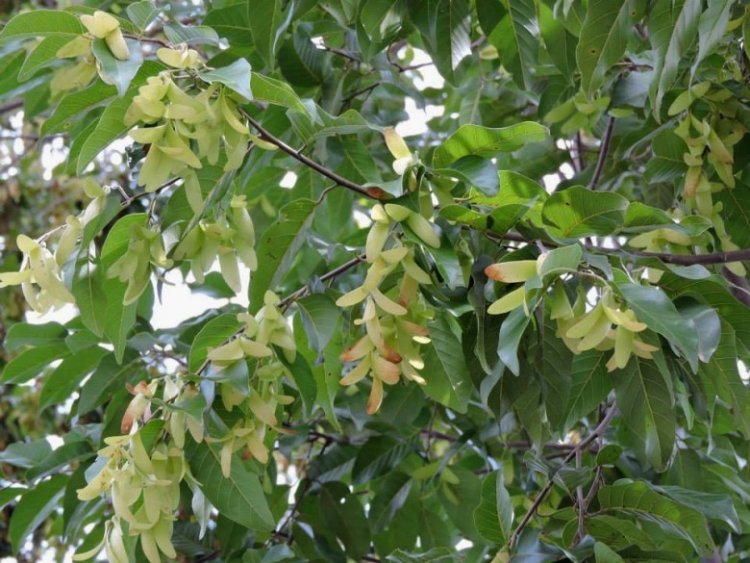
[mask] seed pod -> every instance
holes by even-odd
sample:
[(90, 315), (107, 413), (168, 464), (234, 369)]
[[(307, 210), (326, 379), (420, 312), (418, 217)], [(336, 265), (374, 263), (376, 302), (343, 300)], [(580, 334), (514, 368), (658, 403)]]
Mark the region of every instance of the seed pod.
[(120, 25), (119, 21), (111, 15), (98, 9), (93, 15), (81, 15), (81, 22), (91, 35), (97, 38), (103, 39), (110, 33), (118, 29)]
[(416, 213), (412, 213), (406, 220), (407, 224), (422, 241), (429, 246), (436, 248), (440, 248), (440, 239), (433, 229), (432, 224), (423, 217)]
[(507, 313), (523, 305), (525, 300), (525, 287), (519, 287), (505, 295), (491, 304), (488, 308), (487, 312), (493, 315), (497, 315)]
[(504, 283), (512, 283), (523, 282), (537, 275), (537, 264), (536, 260), (519, 260), (493, 264), (485, 268), (485, 274), (491, 279)]
[(120, 60), (128, 60), (130, 56), (129, 48), (121, 31), (119, 28), (104, 36), (104, 40), (114, 57)]

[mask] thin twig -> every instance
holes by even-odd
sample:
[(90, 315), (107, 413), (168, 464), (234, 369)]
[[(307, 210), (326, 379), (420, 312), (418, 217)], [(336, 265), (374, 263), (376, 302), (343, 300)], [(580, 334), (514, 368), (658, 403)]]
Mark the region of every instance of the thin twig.
[(20, 109), (24, 105), (24, 100), (16, 100), (12, 101), (0, 106), (0, 114), (8, 113), (9, 112)]
[[(578, 513), (577, 526), (577, 531), (574, 540), (574, 546), (581, 541), (585, 534), (585, 528), (584, 530), (586, 511), (586, 504), (582, 485), (579, 485), (576, 489), (576, 501)], [(576, 448), (575, 453), (576, 469), (581, 469), (581, 450)]]
[[(333, 279), (349, 270), (365, 260), (365, 255), (358, 255), (330, 271), (320, 276), (319, 281), (324, 282)], [(308, 285), (302, 287), (285, 297), (278, 303), (278, 307), (283, 310), (287, 308), (291, 303), (305, 296), (309, 293), (309, 286)]]
[[(608, 248), (595, 245), (588, 243), (582, 244), (587, 250), (614, 255), (628, 255), (645, 258), (656, 258), (666, 263), (688, 266), (693, 265), (707, 265), (746, 261), (750, 260), (750, 248), (747, 248), (724, 252), (718, 252), (695, 255), (687, 255), (667, 253), (649, 252), (626, 249)], [(537, 239), (530, 239), (519, 234), (509, 232), (502, 235), (495, 235), (491, 233), (486, 233), (489, 238), (497, 242), (510, 241), (531, 244), (535, 243)], [(561, 244), (548, 240), (540, 240), (544, 245), (555, 248)]]
[[(616, 415), (618, 411), (617, 406), (612, 405), (605, 416), (596, 428), (569, 453), (562, 461), (562, 466), (569, 462), (576, 456), (578, 452), (585, 450), (592, 442), (605, 432), (612, 420)], [(508, 542), (509, 548), (513, 548), (518, 538), (540, 507), (542, 503), (554, 485), (554, 481), (551, 477), (547, 483), (538, 494), (530, 508), (512, 534)]]
[[(306, 156), (300, 151), (293, 148), (267, 131), (261, 124), (246, 112), (242, 110), (243, 114), (250, 124), (258, 131), (259, 135), (262, 139), (275, 145), (281, 150), (296, 160), (315, 171), (333, 181), (338, 185), (367, 198), (376, 200), (380, 198), (373, 194), (371, 189), (366, 188), (348, 179), (341, 176), (324, 166)], [(375, 193), (382, 191), (375, 187)]]
[(602, 174), (609, 150), (614, 127), (615, 117), (613, 116), (609, 116), (604, 135), (601, 142), (601, 147), (599, 153), (598, 158), (590, 186), (591, 190), (596, 190)]

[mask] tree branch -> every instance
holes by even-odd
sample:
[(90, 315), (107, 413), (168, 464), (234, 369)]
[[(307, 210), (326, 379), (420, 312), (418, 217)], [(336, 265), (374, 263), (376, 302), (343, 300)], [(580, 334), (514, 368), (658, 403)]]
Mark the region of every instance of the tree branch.
[[(562, 466), (574, 459), (578, 453), (584, 450), (596, 439), (605, 432), (611, 422), (618, 412), (617, 406), (612, 405), (605, 416), (596, 428), (569, 453), (562, 461)], [(522, 520), (512, 534), (508, 542), (508, 546), (512, 549), (516, 543), (518, 538), (540, 507), (542, 503), (554, 485), (554, 481), (551, 477), (547, 483), (538, 494), (529, 510), (524, 516)]]
[[(649, 252), (617, 248), (607, 248), (584, 242), (583, 247), (589, 250), (606, 254), (623, 254), (646, 258), (656, 258), (666, 263), (684, 266), (722, 264), (734, 262), (750, 261), (750, 248), (741, 249), (724, 252), (718, 252), (695, 255)], [(488, 233), (491, 239), (499, 242), (504, 240), (529, 244), (534, 244), (539, 239), (529, 239), (517, 233), (509, 233), (501, 235), (495, 235)], [(539, 240), (543, 245), (555, 248), (561, 245), (553, 241)]]
[(592, 178), (590, 186), (591, 190), (596, 190), (602, 174), (607, 157), (609, 152), (611, 140), (613, 132), (615, 119), (613, 116), (609, 116), (604, 135), (602, 140), (597, 162)]
[(256, 129), (259, 134), (260, 138), (275, 145), (281, 150), (304, 165), (333, 181), (338, 185), (367, 198), (376, 200), (380, 199), (383, 192), (380, 188), (366, 188), (341, 176), (324, 166), (314, 161), (276, 137), (269, 132), (256, 120), (245, 111), (241, 110), (244, 116), (252, 126)]

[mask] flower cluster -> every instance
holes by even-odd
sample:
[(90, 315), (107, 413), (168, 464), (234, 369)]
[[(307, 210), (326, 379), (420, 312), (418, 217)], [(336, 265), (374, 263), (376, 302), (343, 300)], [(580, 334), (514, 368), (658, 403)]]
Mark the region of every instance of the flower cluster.
[[(424, 323), (430, 313), (418, 298), (419, 285), (431, 284), (430, 275), (416, 264), (413, 250), (397, 242), (390, 248), (384, 249), (394, 224), (404, 221), (428, 246), (439, 246), (439, 239), (429, 222), (419, 214), (399, 205), (388, 204), (384, 206), (376, 205), (372, 211), (373, 223), (366, 242), (366, 257), (369, 267), (363, 284), (340, 297), (335, 304), (341, 307), (350, 307), (364, 302), (363, 315), (354, 321), (356, 325), (364, 325), (367, 334), (341, 354), (344, 362), (358, 362), (339, 382), (344, 385), (354, 385), (370, 374), (373, 379), (367, 410), (371, 415), (379, 410), (384, 394), (383, 384), (395, 385), (402, 376), (423, 385), (425, 381), (420, 372), (425, 366), (418, 347), (430, 341)], [(400, 267), (403, 272), (400, 286), (385, 294), (380, 288), (387, 278)]]
[[(150, 455), (144, 446), (140, 432), (136, 430), (133, 434), (105, 438), (106, 446), (98, 451), (99, 458), (93, 466), (99, 471), (90, 478), (87, 485), (77, 491), (79, 500), (92, 500), (104, 493), (110, 493), (114, 513), (104, 537), (103, 543), (109, 560), (115, 562), (128, 562), (128, 557), (123, 540), (123, 533), (139, 537), (143, 551), (150, 563), (159, 563), (161, 559), (160, 552), (169, 558), (176, 558), (176, 553), (171, 541), (174, 517), (180, 498), (180, 482), (187, 477), (188, 471), (182, 449), (166, 443), (159, 443)], [(88, 552), (77, 555), (76, 559), (87, 559), (100, 551), (102, 544)]]
[(209, 270), (214, 262), (218, 258), (223, 277), (229, 287), (238, 293), (241, 289), (238, 260), (242, 262), (250, 271), (256, 271), (258, 263), (255, 248), (255, 233), (252, 221), (247, 209), (244, 196), (235, 196), (231, 201), (229, 211), (222, 220), (215, 222), (202, 221), (194, 228), (186, 234), (173, 253), (174, 259), (180, 261), (186, 260), (190, 262), (192, 272), (198, 282), (203, 282), (205, 272)]
[(76, 181), (91, 200), (80, 215), (67, 217), (65, 226), (61, 229), (54, 255), (47, 249), (46, 245), (23, 235), (17, 236), (17, 245), (24, 255), (19, 272), (0, 272), (0, 288), (12, 285), (21, 285), (27, 303), (38, 313), (45, 313), (66, 304), (74, 302), (73, 296), (62, 281), (62, 267), (73, 253), (82, 235), (84, 227), (97, 216), (103, 206), (108, 192), (89, 178)]
[[(228, 89), (213, 83), (193, 97), (182, 90), (173, 80), (169, 70), (148, 79), (146, 84), (140, 87), (125, 115), (125, 123), (130, 126), (140, 122), (146, 125), (132, 129), (129, 134), (137, 142), (148, 146), (148, 153), (137, 180), (148, 191), (154, 191), (170, 177), (180, 176), (186, 178), (186, 189), (191, 189), (187, 178), (201, 167), (203, 158), (210, 164), (218, 164), (223, 140), (226, 157), (225, 171), (236, 169), (240, 166), (250, 139), (249, 130), (239, 114), (237, 103)], [(170, 49), (169, 53), (161, 52), (161, 58), (181, 67), (197, 64), (196, 59), (189, 50), (173, 55)], [(194, 210), (199, 210), (202, 205), (201, 191), (193, 189), (188, 198)], [(197, 184), (193, 178), (192, 187)]]
[(209, 351), (207, 358), (215, 370), (223, 370), (240, 361), (253, 360), (254, 372), (249, 386), (237, 386), (230, 382), (220, 382), (219, 393), (227, 411), (239, 410), (241, 416), (226, 435), (220, 438), (205, 438), (209, 441), (222, 442), (221, 457), (221, 466), (224, 476), (229, 477), (231, 470), (231, 461), (233, 453), (246, 448), (250, 455), (262, 463), (268, 463), (270, 453), (264, 441), (268, 428), (277, 428), (278, 422), (275, 413), (278, 405), (290, 404), (294, 398), (282, 394), (280, 380), (287, 372), (287, 368), (276, 356), (272, 346), (280, 349), (287, 361), (293, 362), (296, 354), (296, 345), (290, 327), (278, 307), (279, 298), (270, 291), (264, 297), (264, 305), (255, 316), (241, 312), (237, 319), (244, 324), (241, 331), (233, 340)]
[(124, 304), (127, 305), (135, 302), (149, 285), (152, 265), (157, 267), (168, 268), (172, 266), (172, 261), (166, 255), (162, 239), (161, 232), (157, 229), (134, 223), (130, 228), (130, 238), (127, 250), (121, 257), (108, 268), (106, 275), (111, 278), (116, 277), (122, 282), (128, 284), (124, 297)]

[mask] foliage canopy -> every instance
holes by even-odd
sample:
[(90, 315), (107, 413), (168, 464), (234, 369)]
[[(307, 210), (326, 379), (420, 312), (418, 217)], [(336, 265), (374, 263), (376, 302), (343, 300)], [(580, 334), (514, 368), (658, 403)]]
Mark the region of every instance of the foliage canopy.
[[(743, 560), (750, 552), (750, 397), (741, 371), (750, 351), (750, 296), (745, 261), (750, 260), (750, 113), (748, 109), (750, 9), (740, 0), (232, 0), (163, 3), (144, 1), (52, 6), (17, 4), (0, 30), (0, 178), (0, 304), (1, 460), (4, 468), (2, 550), (29, 559), (73, 554), (76, 560), (157, 561), (631, 561)], [(203, 313), (168, 326), (157, 311), (182, 308), (173, 285), (216, 299)], [(430, 112), (422, 133), (398, 134), (423, 111)]]

